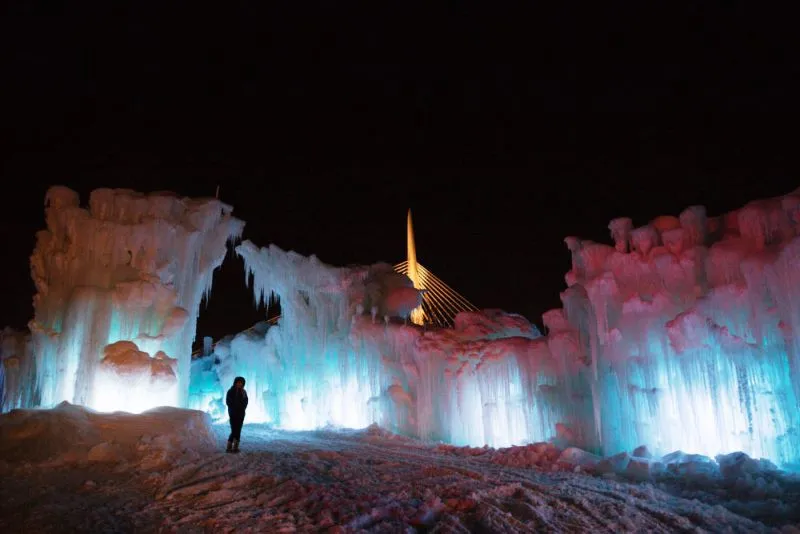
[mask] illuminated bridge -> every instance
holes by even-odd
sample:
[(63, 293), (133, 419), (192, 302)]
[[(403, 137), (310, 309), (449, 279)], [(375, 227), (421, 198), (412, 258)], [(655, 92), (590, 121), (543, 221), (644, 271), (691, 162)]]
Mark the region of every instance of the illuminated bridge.
[(431, 325), (445, 328), (452, 327), (456, 315), (463, 311), (478, 311), (478, 309), (465, 298), (459, 294), (417, 261), (411, 213), (409, 208), (407, 219), (407, 260), (394, 266), (396, 271), (406, 275), (412, 280), (415, 288), (423, 290), (423, 304), (410, 313), (412, 322), (419, 325)]
[[(410, 320), (417, 325), (426, 325), (444, 328), (449, 328), (453, 326), (455, 316), (461, 311), (478, 311), (477, 307), (472, 304), (417, 261), (411, 213), (409, 208), (407, 219), (407, 260), (399, 263), (394, 266), (395, 271), (408, 276), (416, 289), (424, 290), (422, 305), (411, 312)], [(267, 319), (269, 324), (274, 325), (280, 318), (280, 314)], [(193, 352), (193, 358), (199, 357), (204, 353), (201, 347)], [(256, 329), (258, 324), (244, 331), (246, 332)], [(213, 342), (212, 347), (217, 344)]]

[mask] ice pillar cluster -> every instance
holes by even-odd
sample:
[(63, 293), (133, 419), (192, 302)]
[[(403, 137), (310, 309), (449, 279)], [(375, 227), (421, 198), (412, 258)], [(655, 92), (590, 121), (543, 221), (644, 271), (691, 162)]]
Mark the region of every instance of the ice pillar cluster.
[(784, 465), (800, 465), (800, 365), (798, 345), (800, 330), (800, 190), (786, 196), (753, 202), (721, 217), (709, 217), (702, 206), (689, 207), (677, 217), (661, 216), (636, 229), (629, 218), (614, 219), (609, 226), (615, 245), (611, 246), (567, 238), (574, 265), (566, 277), (569, 288), (562, 295), (568, 326), (578, 334), (580, 352), (588, 357), (595, 437), (605, 453), (613, 454), (643, 444), (658, 452), (681, 450), (709, 455), (739, 451)]
[(201, 300), (210, 289), (214, 270), (225, 258), (228, 240), (240, 236), (244, 223), (231, 216), (232, 208), (217, 200), (182, 198), (170, 193), (141, 194), (130, 190), (96, 189), (90, 195), (88, 209), (80, 207), (78, 193), (59, 185), (46, 192), (46, 229), (39, 232), (30, 264), (37, 292), (34, 298), (35, 317), (30, 323), (33, 358), (31, 382), (35, 406), (50, 407), (64, 400), (106, 411), (118, 409), (136, 412), (158, 405), (182, 406), (188, 403), (191, 352)]

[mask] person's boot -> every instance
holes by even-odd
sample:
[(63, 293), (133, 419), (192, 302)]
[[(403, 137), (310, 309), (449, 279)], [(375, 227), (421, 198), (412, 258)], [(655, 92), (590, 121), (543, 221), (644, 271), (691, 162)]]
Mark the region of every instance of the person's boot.
[(239, 440), (234, 440), (233, 443), (233, 448), (232, 452), (234, 453), (238, 453), (240, 452), (239, 447)]
[(226, 452), (231, 453), (229, 452), (233, 452), (233, 442), (232, 440), (228, 440), (227, 445)]

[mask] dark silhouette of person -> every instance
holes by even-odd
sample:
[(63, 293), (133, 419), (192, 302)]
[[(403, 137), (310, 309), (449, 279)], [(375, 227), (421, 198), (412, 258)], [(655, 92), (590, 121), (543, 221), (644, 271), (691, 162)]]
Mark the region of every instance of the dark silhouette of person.
[(239, 448), (240, 436), (245, 416), (245, 412), (248, 404), (248, 399), (247, 394), (244, 388), (246, 380), (242, 377), (236, 377), (233, 385), (228, 391), (226, 397), (226, 404), (228, 409), (231, 431), (227, 444), (226, 452), (239, 453)]

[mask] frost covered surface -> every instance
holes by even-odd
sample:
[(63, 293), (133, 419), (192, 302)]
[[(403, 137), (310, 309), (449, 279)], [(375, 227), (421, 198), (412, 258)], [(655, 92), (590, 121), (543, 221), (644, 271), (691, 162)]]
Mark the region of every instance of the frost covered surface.
[[(158, 405), (186, 405), (191, 351), (201, 299), (210, 290), (213, 272), (225, 257), (227, 240), (240, 236), (244, 224), (231, 216), (232, 208), (215, 199), (188, 199), (169, 193), (144, 194), (124, 189), (96, 189), (90, 195), (88, 208), (80, 207), (77, 193), (63, 186), (50, 187), (45, 200), (47, 229), (38, 232), (36, 246), (30, 261), (37, 292), (34, 298), (35, 317), (31, 322), (34, 360), (18, 371), (36, 398), (21, 402), (13, 397), (25, 396), (15, 391), (3, 409), (36, 406), (51, 407), (62, 401), (100, 408), (101, 400), (125, 390), (116, 407), (137, 412)], [(121, 341), (128, 343), (109, 350), (105, 347)]]
[[(243, 531), (262, 532), (398, 532), (409, 531), (458, 532), (644, 532), (767, 532), (800, 528), (800, 485), (796, 479), (740, 455), (721, 460), (722, 468), (713, 460), (679, 454), (648, 461), (664, 463), (664, 471), (638, 482), (630, 473), (630, 464), (647, 458), (603, 459), (584, 452), (543, 443), (505, 449), (473, 448), (426, 443), (393, 434), (374, 426), (361, 431), (277, 431), (262, 425), (246, 425), (243, 434), (244, 453), (236, 455), (221, 453), (228, 427), (215, 426), (216, 439), (210, 434), (206, 414), (169, 408), (140, 415), (94, 413), (66, 404), (52, 410), (14, 412), (0, 417), (0, 447), (5, 452), (0, 467), (0, 529), (4, 532), (112, 531), (163, 532)], [(91, 448), (78, 456), (71, 451), (75, 441)], [(30, 447), (38, 439), (49, 444), (44, 448)]]

